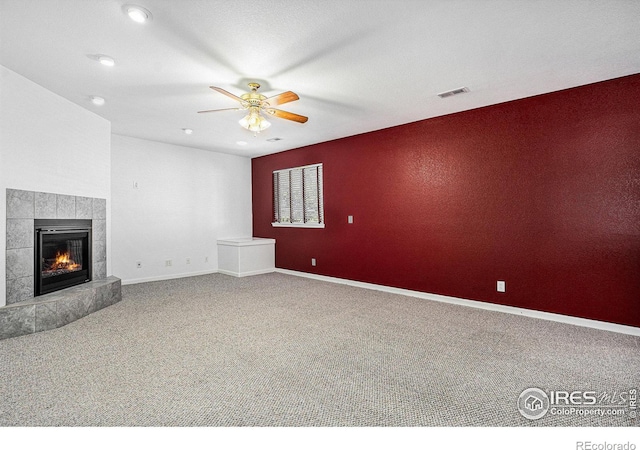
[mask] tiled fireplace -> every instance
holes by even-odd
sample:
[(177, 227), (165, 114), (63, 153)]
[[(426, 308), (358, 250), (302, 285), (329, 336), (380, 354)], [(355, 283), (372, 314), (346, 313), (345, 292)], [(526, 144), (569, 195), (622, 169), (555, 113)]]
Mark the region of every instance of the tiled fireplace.
[[(114, 277), (106, 277), (106, 200), (104, 199), (11, 189), (7, 189), (6, 283), (7, 306), (0, 308), (0, 339), (59, 327), (120, 300), (120, 280)], [(70, 221), (85, 224), (90, 230), (85, 240), (88, 251), (84, 253), (84, 258), (90, 257), (91, 264), (85, 271), (90, 281), (81, 280), (79, 285), (49, 293), (46, 289), (41, 296), (36, 291), (36, 224), (66, 224)], [(69, 245), (77, 246), (81, 239), (67, 232)], [(47, 231), (56, 232), (52, 226), (48, 225)], [(71, 272), (66, 266), (59, 270)]]

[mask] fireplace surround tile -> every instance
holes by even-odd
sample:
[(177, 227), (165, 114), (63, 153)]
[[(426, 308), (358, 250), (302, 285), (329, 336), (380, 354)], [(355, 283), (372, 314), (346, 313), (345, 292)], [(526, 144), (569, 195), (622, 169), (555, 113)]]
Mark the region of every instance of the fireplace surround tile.
[(39, 192), (35, 192), (35, 218), (56, 218), (57, 203), (56, 198), (56, 194), (51, 193)]
[(57, 301), (57, 320), (58, 318), (57, 326), (60, 327), (84, 317), (83, 305), (80, 299), (80, 295), (77, 289), (69, 292)]
[(35, 332), (45, 331), (57, 328), (58, 326), (57, 307), (56, 303), (51, 301), (52, 302), (44, 302), (35, 305)]
[(98, 310), (96, 301), (97, 295), (96, 290), (92, 289), (86, 289), (80, 292), (79, 298), (79, 302), (82, 314), (85, 316), (90, 314)]
[(89, 290), (86, 294), (81, 297), (81, 301), (83, 305), (84, 315), (88, 315), (93, 313), (99, 310), (97, 300), (97, 290)]
[(98, 219), (94, 219), (92, 222), (92, 234), (94, 242), (98, 241), (102, 241), (106, 243), (106, 220)]
[(100, 280), (106, 278), (106, 262), (104, 261), (102, 262), (94, 262), (93, 265), (93, 279), (98, 280)]
[(56, 199), (57, 203), (56, 212), (56, 219), (74, 219), (76, 214), (76, 198), (73, 196), (57, 194)]
[(93, 219), (100, 219), (105, 220), (106, 218), (106, 199), (94, 198), (93, 199)]
[(109, 290), (105, 288), (105, 284), (99, 280), (91, 283), (77, 286), (73, 291), (73, 295), (77, 301), (73, 302), (62, 302), (63, 308), (73, 309), (73, 313), (82, 317), (90, 314), (102, 308), (110, 305), (105, 303), (102, 307), (98, 307), (97, 297), (102, 291), (108, 296)]
[(28, 248), (34, 246), (33, 227), (34, 222), (33, 219), (7, 219), (7, 231), (6, 248), (9, 249)]
[(109, 292), (109, 305), (113, 305), (121, 300), (121, 281), (116, 278), (116, 282), (108, 281), (114, 277), (110, 277), (105, 280), (100, 281), (106, 288)]
[(92, 252), (93, 252), (93, 260), (96, 262), (102, 262), (106, 261), (106, 244), (104, 240), (94, 240)]
[(22, 248), (20, 249), (6, 249), (7, 262), (6, 271), (7, 280), (12, 279), (33, 276), (34, 254), (34, 248)]
[(0, 339), (18, 336), (33, 333), (35, 330), (35, 305), (31, 304), (17, 307), (0, 308)]
[(95, 306), (96, 310), (104, 308), (112, 304), (111, 299), (111, 295), (110, 291), (106, 289), (103, 289), (96, 292), (95, 302)]
[(93, 219), (93, 199), (88, 197), (81, 197), (77, 196), (75, 200), (75, 208), (76, 206), (75, 217), (77, 219)]
[(34, 219), (34, 192), (21, 190), (7, 189), (7, 195), (6, 199), (7, 205), (7, 218), (16, 219)]
[(7, 295), (6, 299), (7, 305), (19, 302), (34, 297), (34, 288), (33, 275), (29, 275), (31, 276), (17, 278), (7, 279)]

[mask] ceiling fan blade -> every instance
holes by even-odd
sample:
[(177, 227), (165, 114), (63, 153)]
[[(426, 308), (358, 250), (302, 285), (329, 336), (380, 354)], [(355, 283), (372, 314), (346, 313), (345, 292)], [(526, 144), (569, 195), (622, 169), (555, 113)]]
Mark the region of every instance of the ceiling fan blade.
[(210, 88), (231, 98), (243, 104), (246, 103), (243, 99), (221, 88), (213, 86), (210, 86)]
[(308, 122), (308, 117), (285, 111), (271, 108), (265, 110), (268, 114), (273, 115), (277, 117), (302, 123)]
[(298, 100), (299, 99), (298, 95), (290, 91), (285, 92), (268, 98), (263, 101), (264, 103), (268, 103), (269, 106), (275, 106), (286, 103)]
[(243, 108), (225, 108), (223, 109), (218, 109), (208, 110), (198, 111), (198, 113), (205, 113), (223, 111), (233, 110), (235, 111), (245, 109)]

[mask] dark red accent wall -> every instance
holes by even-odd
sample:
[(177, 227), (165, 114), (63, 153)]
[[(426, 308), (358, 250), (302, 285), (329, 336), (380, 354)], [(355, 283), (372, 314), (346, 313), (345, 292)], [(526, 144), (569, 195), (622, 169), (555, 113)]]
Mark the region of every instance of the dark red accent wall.
[[(440, 117), (257, 158), (252, 161), (254, 236), (276, 238), (276, 267), (293, 270), (622, 324), (640, 327), (640, 75), (635, 75)], [(272, 170), (323, 162), (326, 229), (272, 228)], [(507, 293), (496, 293), (496, 280), (506, 280)], [(347, 215), (354, 215), (354, 224), (347, 224)], [(311, 258), (317, 258), (317, 267), (311, 267)]]

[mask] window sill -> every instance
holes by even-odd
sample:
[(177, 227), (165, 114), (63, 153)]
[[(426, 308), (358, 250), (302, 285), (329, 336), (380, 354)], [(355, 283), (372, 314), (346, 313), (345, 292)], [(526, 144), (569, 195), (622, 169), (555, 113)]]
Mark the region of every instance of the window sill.
[(325, 224), (323, 223), (314, 224), (312, 223), (285, 223), (276, 222), (272, 223), (273, 228), (274, 227), (281, 227), (302, 228), (325, 228)]

